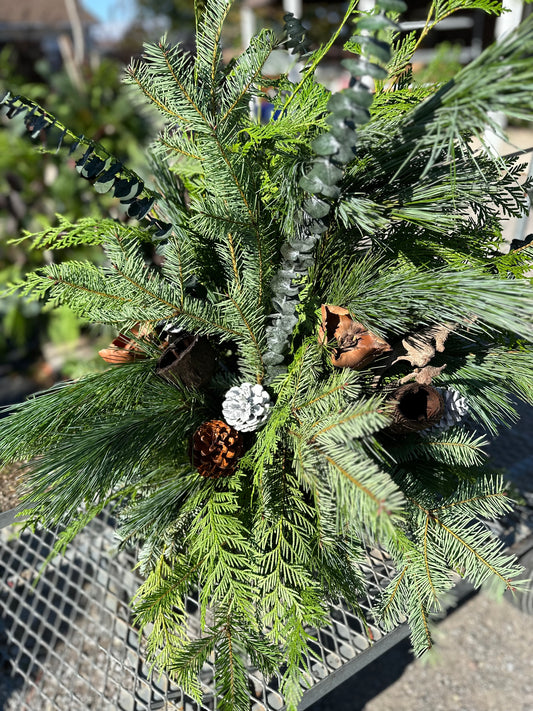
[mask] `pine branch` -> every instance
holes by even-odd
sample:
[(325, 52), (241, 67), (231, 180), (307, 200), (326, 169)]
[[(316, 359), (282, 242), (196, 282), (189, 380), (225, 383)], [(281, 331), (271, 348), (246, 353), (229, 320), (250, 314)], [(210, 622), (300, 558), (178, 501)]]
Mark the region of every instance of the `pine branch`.
[[(499, 343), (489, 349), (488, 344), (480, 344), (473, 349), (471, 344), (467, 344), (456, 353), (457, 360), (450, 359), (448, 369), (442, 372), (440, 378), (443, 383), (452, 387), (467, 397), (469, 404), (471, 416), (489, 432), (495, 435), (500, 425), (509, 425), (517, 420), (518, 416), (512, 397), (513, 396), (526, 403), (533, 403), (533, 379), (530, 371), (531, 347), (522, 343), (515, 348), (502, 347)], [(484, 382), (483, 392), (474, 386), (474, 382)]]
[(53, 447), (48, 449), (46, 458), (35, 462), (27, 479), (27, 499), (46, 514), (47, 519), (55, 524), (76, 518), (78, 507), (84, 503), (91, 505), (108, 496), (118, 486), (139, 485), (149, 480), (152, 468), (161, 457), (177, 458), (175, 441), (179, 434), (194, 429), (197, 416), (191, 418), (190, 408), (174, 396), (174, 405), (170, 409), (166, 400), (153, 401), (131, 412), (106, 417), (86, 424), (68, 437), (68, 448), (65, 447), (64, 435)]
[(502, 132), (490, 116), (490, 112), (502, 111), (508, 118), (531, 119), (531, 110), (526, 87), (531, 80), (531, 64), (528, 60), (533, 40), (533, 23), (529, 18), (519, 28), (488, 48), (431, 97), (403, 117), (398, 133), (391, 138), (385, 161), (394, 181), (408, 169), (409, 160), (423, 151), (429, 155), (423, 176), (444, 156), (454, 156), (457, 152), (454, 146), (463, 146), (467, 151), (468, 137), (475, 136), (484, 144), (484, 132), (488, 126), (498, 134)]
[(419, 269), (411, 266), (385, 265), (379, 258), (367, 257), (350, 263), (332, 282), (326, 293), (326, 302), (347, 305), (355, 320), (359, 321), (378, 334), (388, 331), (404, 333), (415, 326), (414, 320), (420, 325), (438, 322), (458, 322), (464, 324), (463, 328), (475, 333), (481, 329), (511, 331), (523, 335), (531, 333), (532, 304), (529, 295), (529, 285), (526, 280), (506, 280), (504, 291), (499, 279), (475, 269), (466, 269), (460, 272), (440, 270)]
[[(4, 412), (11, 414), (3, 423), (0, 444), (0, 458), (4, 461), (28, 460), (43, 454), (47, 449), (64, 436), (67, 431), (72, 432), (83, 428), (88, 421), (99, 419), (104, 413), (117, 413), (134, 408), (143, 400), (146, 387), (153, 379), (153, 364), (148, 361), (142, 361), (88, 376), (72, 383), (61, 383), (48, 390), (29, 399), (23, 403), (5, 408)], [(159, 382), (161, 397), (168, 387)]]

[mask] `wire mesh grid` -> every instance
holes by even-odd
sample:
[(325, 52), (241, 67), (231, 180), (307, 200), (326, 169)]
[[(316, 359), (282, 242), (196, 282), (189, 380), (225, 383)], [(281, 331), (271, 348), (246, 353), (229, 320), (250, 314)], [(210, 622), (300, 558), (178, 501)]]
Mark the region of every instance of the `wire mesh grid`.
[[(17, 536), (12, 526), (0, 530), (0, 670), (0, 708), (6, 711), (72, 711), (80, 709), (107, 711), (215, 711), (217, 707), (212, 664), (206, 664), (200, 673), (204, 693), (201, 705), (189, 697), (165, 675), (151, 672), (145, 660), (144, 642), (132, 624), (130, 602), (140, 582), (132, 569), (136, 560), (133, 552), (116, 552), (112, 516), (106, 514), (93, 521), (66, 551), (65, 555), (54, 559), (38, 580), (38, 572), (54, 544), (55, 536), (50, 531), (24, 532)], [(394, 574), (387, 557), (378, 550), (371, 550), (364, 568), (368, 594), (361, 602), (361, 609), (370, 621), (366, 627), (343, 601), (330, 606), (329, 624), (314, 632), (316, 639), (311, 645), (306, 668), (302, 670), (302, 685), (314, 690), (333, 673), (350, 663), (386, 634), (372, 619), (372, 602)], [(285, 707), (279, 689), (279, 678), (265, 679), (257, 669), (249, 668), (250, 711), (279, 711)], [(197, 601), (191, 596), (187, 601), (192, 634), (201, 634)]]

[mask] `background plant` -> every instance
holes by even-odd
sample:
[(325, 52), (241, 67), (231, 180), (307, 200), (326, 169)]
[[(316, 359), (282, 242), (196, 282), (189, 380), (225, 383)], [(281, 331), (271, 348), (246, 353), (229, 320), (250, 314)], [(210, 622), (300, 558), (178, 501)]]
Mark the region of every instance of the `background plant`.
[[(110, 211), (115, 217), (120, 217), (109, 196), (96, 193), (87, 183), (74, 179), (71, 170), (62, 168), (66, 158), (52, 151), (40, 156), (24, 137), (25, 127), (22, 119), (5, 123), (4, 130), (0, 131), (0, 253), (0, 284), (5, 285), (20, 278), (27, 272), (44, 263), (73, 257), (72, 249), (60, 252), (47, 248), (44, 241), (30, 249), (32, 238), (20, 239), (25, 231), (32, 234), (57, 226), (56, 214), (60, 212), (66, 223), (75, 223), (79, 218), (97, 216)], [(0, 75), (7, 78), (0, 81), (0, 91), (6, 92), (9, 78), (9, 86), (17, 86), (19, 92), (30, 95), (44, 106), (52, 106), (58, 120), (64, 120), (77, 134), (93, 136), (105, 147), (131, 165), (140, 168), (145, 167), (143, 148), (154, 125), (147, 113), (133, 109), (120, 76), (122, 69), (114, 60), (94, 57), (92, 63), (78, 66), (74, 75), (66, 70), (52, 71), (46, 60), (41, 60), (34, 68), (42, 80), (30, 82), (18, 73), (11, 49), (7, 44), (0, 56)], [(5, 296), (0, 305), (0, 351), (5, 362), (13, 361), (20, 371), (23, 363), (27, 367), (40, 356), (42, 343), (51, 339), (57, 343), (75, 342), (83, 325), (67, 307), (52, 313), (43, 311), (40, 304)], [(79, 244), (76, 249), (77, 258), (88, 258), (101, 262), (100, 252)]]

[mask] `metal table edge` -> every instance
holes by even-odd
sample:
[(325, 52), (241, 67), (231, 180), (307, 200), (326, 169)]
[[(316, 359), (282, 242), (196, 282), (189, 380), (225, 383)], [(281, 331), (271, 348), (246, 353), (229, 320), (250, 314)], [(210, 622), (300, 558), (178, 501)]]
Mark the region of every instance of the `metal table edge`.
[(366, 666), (376, 660), (383, 654), (409, 636), (410, 630), (407, 623), (403, 623), (377, 641), (371, 646), (332, 672), (317, 684), (305, 691), (303, 698), (298, 707), (298, 711), (303, 711), (322, 698), (360, 671)]
[(13, 524), (17, 522), (21, 522), (24, 517), (19, 517), (19, 514), (31, 508), (31, 504), (24, 504), (0, 513), (0, 529), (4, 528)]

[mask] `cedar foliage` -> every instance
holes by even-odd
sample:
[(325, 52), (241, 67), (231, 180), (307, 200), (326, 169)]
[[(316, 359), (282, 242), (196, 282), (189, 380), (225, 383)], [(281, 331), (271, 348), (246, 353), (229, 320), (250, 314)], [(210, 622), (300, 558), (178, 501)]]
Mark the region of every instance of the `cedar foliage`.
[[(397, 570), (375, 613), (390, 628), (407, 615), (418, 654), (431, 646), (428, 620), (452, 585), (452, 570), (480, 585), (490, 580), (507, 589), (516, 585), (520, 569), (479, 520), (499, 516), (511, 507), (502, 479), (486, 467), (485, 438), (516, 419), (512, 397), (533, 401), (531, 345), (533, 306), (527, 274), (533, 254), (526, 244), (507, 251), (502, 243), (502, 216), (524, 215), (528, 208), (517, 155), (500, 158), (472, 146), (473, 137), (483, 141), (489, 111), (501, 110), (509, 117), (532, 119), (533, 17), (442, 86), (411, 87), (409, 65), (417, 37), (402, 35), (396, 22), (404, 6), (399, 0), (380, 0), (371, 13), (358, 13), (352, 1), (342, 23), (356, 21), (356, 31), (346, 48), (356, 54), (343, 62), (354, 78), (349, 88), (333, 95), (314, 78), (327, 46), (309, 53), (302, 26), (288, 16), (285, 38), (263, 30), (235, 62), (223, 65), (220, 38), (230, 0), (209, 0), (197, 18), (196, 54), (190, 55), (163, 39), (127, 68), (127, 79), (167, 119), (151, 150), (152, 189), (90, 140), (75, 136), (30, 100), (8, 94), (1, 103), (8, 116), (23, 112), (31, 136), (70, 149), (80, 173), (102, 192), (112, 190), (138, 224), (87, 219), (30, 236), (37, 245), (58, 249), (77, 244), (102, 244), (108, 260), (103, 268), (75, 260), (43, 267), (12, 287), (14, 293), (69, 306), (85, 318), (133, 338), (143, 358), (56, 387), (10, 410), (0, 434), (1, 460), (30, 462), (25, 488), (31, 522), (62, 526), (58, 552), (105, 506), (115, 503), (123, 545), (139, 544), (143, 582), (133, 603), (138, 626), (149, 629), (148, 648), (153, 662), (170, 673), (190, 695), (201, 696), (198, 672), (214, 656), (221, 709), (246, 709), (250, 705), (245, 671), (248, 658), (268, 676), (283, 666), (283, 694), (292, 709), (302, 696), (300, 678), (311, 629), (324, 623), (328, 600), (340, 595), (357, 610), (365, 581), (360, 568), (366, 546), (377, 544), (388, 552)], [(218, 479), (201, 478), (191, 463), (190, 440), (200, 424), (220, 416), (225, 391), (246, 381), (264, 385), (272, 398), (271, 415), (262, 428), (247, 434), (246, 450), (234, 475)], [(389, 429), (393, 404), (386, 396), (402, 382), (423, 377), (442, 389), (452, 388), (468, 401), (469, 416), (449, 429), (395, 433)], [(318, 337), (321, 303), (342, 305), (353, 320), (391, 344), (391, 350), (360, 370), (334, 367), (334, 341)], [(216, 374), (197, 389), (159, 368), (162, 342), (172, 330), (207, 340), (216, 356)], [(273, 50), (285, 47), (305, 57), (299, 81), (263, 78), (263, 65)], [(433, 3), (427, 27), (465, 6), (500, 12), (493, 0)], [(189, 640), (184, 595), (197, 589), (204, 629), (201, 639)], [(277, 117), (262, 125), (250, 109), (252, 99), (264, 98), (264, 86), (271, 87)], [(427, 339), (423, 355), (409, 344), (429, 331), (446, 334), (443, 348)]]

